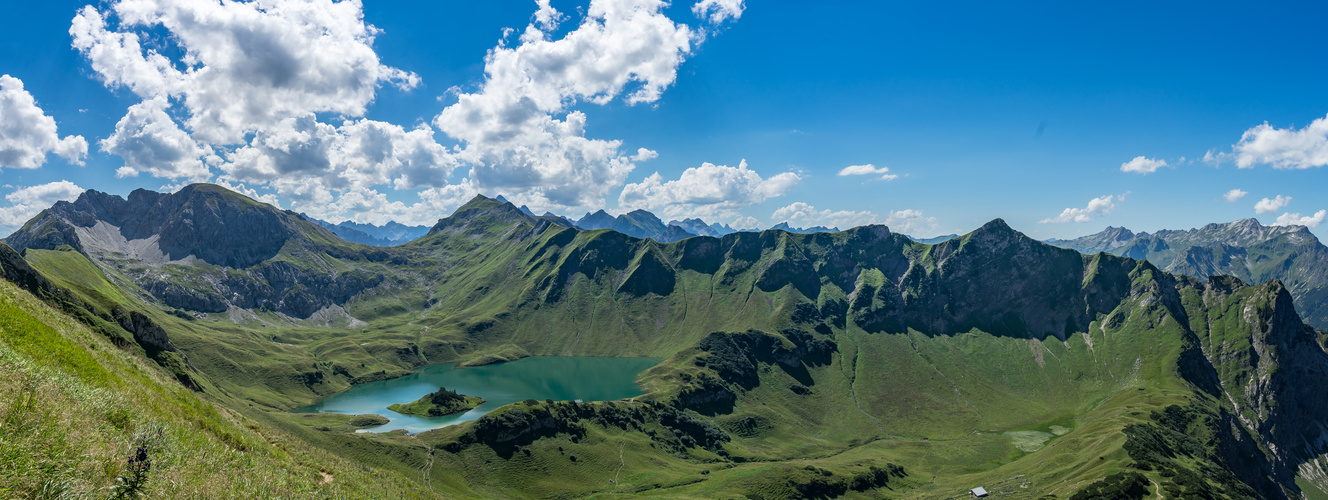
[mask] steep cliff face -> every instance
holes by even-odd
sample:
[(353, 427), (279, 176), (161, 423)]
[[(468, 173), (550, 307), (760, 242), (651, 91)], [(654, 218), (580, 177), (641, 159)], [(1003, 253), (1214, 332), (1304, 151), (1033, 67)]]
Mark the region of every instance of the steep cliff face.
[(1274, 281), (1255, 286), (1232, 285), (1229, 280), (1215, 280), (1219, 286), (1210, 285), (1202, 294), (1203, 309), (1195, 307), (1191, 324), (1220, 383), (1222, 397), (1229, 401), (1239, 422), (1256, 436), (1265, 449), (1272, 467), (1273, 479), (1288, 485), (1298, 473), (1321, 487), (1328, 486), (1319, 458), (1328, 452), (1328, 402), (1321, 395), (1322, 387), (1328, 387), (1328, 354), (1317, 345), (1316, 332), (1297, 315), (1291, 295), (1280, 282)]
[(1053, 336), (1063, 340), (1067, 334), (1086, 330), (1091, 321), (1115, 308), (1132, 281), (1130, 276), (1142, 263), (1110, 256), (1091, 257), (1045, 245), (1015, 231), (998, 219), (963, 237), (949, 240), (931, 247), (916, 246), (914, 252), (889, 259), (878, 255), (873, 266), (857, 266), (849, 297), (854, 324), (868, 331), (898, 333), (911, 329), (936, 334), (953, 334), (975, 329), (999, 335), (1034, 338)]

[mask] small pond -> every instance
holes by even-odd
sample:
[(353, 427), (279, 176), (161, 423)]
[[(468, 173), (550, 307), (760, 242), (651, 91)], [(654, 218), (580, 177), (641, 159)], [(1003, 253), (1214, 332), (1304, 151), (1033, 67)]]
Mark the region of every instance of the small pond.
[[(355, 386), (345, 392), (329, 396), (312, 405), (295, 411), (355, 414), (377, 414), (391, 419), (388, 424), (370, 429), (373, 433), (401, 429), (415, 433), (473, 420), (504, 405), (529, 399), (604, 401), (623, 399), (644, 394), (635, 381), (637, 374), (661, 362), (652, 358), (530, 357), (515, 361), (485, 366), (457, 368), (454, 363), (427, 366), (407, 376)], [(386, 408), (391, 404), (412, 402), (434, 391), (440, 387), (483, 398), (487, 402), (467, 412), (440, 417), (423, 417), (399, 414)]]
[(1012, 431), (1001, 433), (1011, 439), (1015, 447), (1024, 452), (1031, 453), (1040, 450), (1052, 439), (1069, 433), (1071, 429), (1058, 425), (1050, 425), (1047, 432), (1034, 430)]

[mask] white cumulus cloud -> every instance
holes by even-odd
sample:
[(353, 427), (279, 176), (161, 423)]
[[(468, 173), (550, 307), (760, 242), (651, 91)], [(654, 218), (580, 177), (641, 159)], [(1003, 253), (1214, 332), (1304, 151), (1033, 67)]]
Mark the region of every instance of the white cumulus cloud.
[(432, 225), (478, 194), (473, 185), (466, 179), (458, 183), (436, 188), (429, 188), (418, 191), (419, 202), (409, 203), (389, 200), (386, 194), (370, 189), (352, 189), (323, 204), (311, 203), (302, 204), (296, 209), (313, 217), (332, 222), (347, 220), (381, 225), (391, 221), (409, 225)]
[[(655, 103), (676, 80), (679, 66), (705, 38), (701, 30), (671, 20), (664, 12), (669, 3), (662, 0), (591, 0), (574, 30), (558, 29), (570, 17), (554, 9), (548, 0), (537, 0), (530, 24), (513, 39), (506, 36), (484, 58), (484, 80), (474, 91), (448, 90), (457, 99), (427, 125), (411, 128), (362, 118), (384, 84), (410, 90), (421, 82), (416, 74), (384, 64), (372, 47), (380, 30), (366, 23), (360, 0), (275, 0), (204, 2), (176, 0), (112, 0), (80, 10), (69, 26), (74, 45), (107, 88), (125, 88), (142, 99), (102, 147), (126, 159), (123, 177), (141, 173), (189, 181), (207, 178), (280, 199), (294, 209), (359, 220), (402, 216), (402, 210), (435, 210), (453, 206), (458, 193), (497, 193), (540, 210), (602, 206), (608, 194), (624, 185), (635, 164), (658, 156), (647, 148), (626, 149), (619, 140), (586, 137), (586, 115), (575, 107), (621, 100), (630, 105)], [(702, 1), (703, 24), (737, 19), (743, 9), (742, 1)], [(448, 184), (452, 172), (463, 167), (470, 169), (461, 184)], [(435, 131), (445, 133), (456, 145), (447, 148), (434, 139)], [(387, 190), (415, 190), (420, 202)]]
[(19, 188), (4, 197), (11, 204), (6, 207), (0, 207), (0, 233), (7, 233), (21, 226), (42, 211), (48, 208), (58, 201), (73, 201), (85, 190), (66, 179), (45, 184)]
[[(360, 2), (323, 0), (272, 0), (260, 2), (195, 2), (175, 0), (122, 0), (110, 3), (105, 13), (89, 5), (80, 10), (70, 27), (74, 47), (84, 54), (105, 83), (112, 88), (124, 86), (144, 98), (171, 96), (181, 98), (190, 115), (185, 123), (199, 139), (225, 145), (243, 142), (245, 134), (273, 126), (285, 119), (321, 111), (351, 116), (363, 115), (382, 81), (410, 88), (419, 82), (417, 75), (381, 64), (371, 45), (379, 31), (364, 22)], [(155, 29), (165, 29), (182, 54), (176, 61), (153, 49), (144, 49), (141, 39)], [(108, 20), (112, 13), (118, 24), (112, 28)]]
[(760, 221), (754, 217), (749, 216), (739, 215), (733, 219), (729, 226), (734, 229), (739, 230), (757, 230), (760, 226)]
[(1039, 224), (1054, 223), (1066, 223), (1070, 222), (1079, 223), (1090, 222), (1094, 216), (1105, 215), (1117, 207), (1118, 203), (1123, 202), (1128, 193), (1119, 195), (1106, 195), (1091, 199), (1084, 208), (1077, 208), (1073, 207), (1064, 209), (1058, 216), (1041, 220)]
[[(384, 83), (408, 90), (420, 83), (417, 75), (382, 64), (372, 46), (379, 30), (364, 22), (361, 2), (322, 0), (270, 0), (255, 2), (188, 2), (176, 0), (120, 0), (107, 3), (101, 10), (90, 5), (80, 10), (69, 28), (74, 44), (108, 88), (126, 88), (142, 98), (117, 125), (115, 133), (101, 143), (103, 150), (123, 157), (126, 165), (116, 172), (122, 177), (146, 173), (159, 177), (192, 182), (209, 180), (215, 168), (221, 171), (214, 181), (247, 190), (250, 195), (274, 203), (284, 196), (293, 208), (393, 207), (355, 200), (378, 200), (377, 185), (397, 190), (442, 187), (458, 163), (452, 151), (436, 143), (428, 125), (409, 130), (397, 125), (361, 118)], [(319, 121), (319, 114), (338, 116), (336, 124)], [(156, 50), (165, 43), (171, 50)]]
[(1279, 216), (1273, 225), (1276, 226), (1285, 226), (1296, 225), (1305, 226), (1309, 228), (1314, 228), (1324, 221), (1325, 217), (1328, 216), (1328, 210), (1321, 210), (1310, 216), (1303, 216), (1299, 213), (1285, 213)]
[(772, 220), (779, 222), (788, 222), (795, 226), (823, 226), (843, 229), (872, 224), (884, 224), (895, 232), (917, 235), (929, 234), (936, 229), (936, 219), (925, 215), (922, 211), (911, 209), (891, 211), (883, 218), (870, 211), (857, 211), (820, 209), (803, 202), (795, 202), (778, 209), (771, 216)]
[(1263, 214), (1275, 212), (1287, 206), (1293, 199), (1288, 196), (1278, 195), (1273, 198), (1264, 198), (1257, 202), (1254, 206), (1256, 214)]
[(718, 24), (730, 19), (735, 20), (739, 19), (745, 8), (745, 2), (742, 0), (702, 0), (693, 5), (692, 12), (698, 17), (705, 18), (714, 24)]
[[(431, 188), (444, 186), (455, 165), (455, 160), (448, 150), (434, 142), (430, 127), (423, 125), (408, 131), (397, 125), (371, 120), (346, 121), (339, 126), (318, 122), (312, 115), (286, 121), (280, 126), (256, 135), (250, 143), (228, 154), (220, 168), (225, 172), (224, 177), (233, 181), (271, 186), (280, 195), (290, 200), (295, 210), (325, 211), (338, 196), (371, 197), (380, 196), (373, 186), (390, 185), (397, 189)], [(350, 203), (344, 206), (390, 206)]]
[(877, 215), (869, 211), (836, 211), (825, 209), (819, 209), (804, 202), (795, 202), (786, 206), (776, 209), (771, 216), (772, 221), (787, 222), (795, 226), (820, 226), (846, 228), (878, 223), (879, 219)]
[(934, 235), (936, 230), (936, 218), (925, 216), (922, 211), (910, 209), (896, 211), (891, 211), (883, 222), (894, 231), (917, 237), (925, 237)]
[[(438, 129), (464, 144), (459, 158), (471, 167), (468, 179), (487, 192), (500, 192), (538, 208), (564, 208), (599, 207), (610, 191), (624, 184), (635, 163), (655, 156), (623, 152), (621, 141), (585, 137), (586, 115), (573, 107), (580, 103), (605, 104), (620, 98), (628, 104), (656, 103), (666, 89), (675, 83), (679, 66), (702, 40), (699, 32), (684, 24), (676, 23), (663, 13), (669, 3), (659, 0), (592, 0), (577, 28), (555, 39), (550, 25), (562, 17), (546, 3), (540, 3), (534, 22), (525, 28), (514, 47), (502, 42), (485, 57), (485, 80), (477, 91), (458, 94), (456, 103), (447, 107), (433, 120)], [(742, 5), (726, 1), (702, 8), (713, 19), (737, 18)]]
[(82, 165), (88, 149), (87, 141), (81, 136), (58, 137), (56, 121), (41, 109), (32, 95), (26, 91), (21, 80), (6, 74), (0, 76), (0, 168), (11, 168), (30, 169), (37, 168), (45, 163), (47, 154), (52, 152), (74, 164)]
[(1233, 148), (1237, 166), (1241, 168), (1250, 168), (1259, 164), (1267, 164), (1280, 169), (1304, 169), (1328, 165), (1328, 117), (1315, 119), (1311, 124), (1301, 129), (1277, 129), (1265, 123), (1247, 130)]
[(854, 165), (843, 168), (837, 175), (841, 176), (872, 175), (879, 175), (881, 180), (895, 180), (899, 175), (889, 173), (889, 167), (882, 166), (878, 168), (871, 164)]
[(1147, 158), (1143, 156), (1138, 156), (1131, 160), (1122, 164), (1119, 169), (1123, 172), (1127, 172), (1145, 174), (1151, 173), (1162, 167), (1167, 166), (1167, 162), (1163, 160)]
[(748, 168), (745, 159), (737, 167), (733, 167), (704, 163), (699, 167), (687, 168), (677, 180), (666, 180), (657, 172), (638, 183), (626, 184), (619, 197), (618, 206), (624, 210), (645, 209), (655, 212), (666, 220), (698, 217), (712, 219), (735, 216), (738, 210), (785, 194), (801, 180), (796, 173), (786, 172), (763, 178), (755, 171)]
[(1248, 194), (1248, 192), (1237, 188), (1230, 190), (1223, 194), (1224, 200), (1229, 203), (1233, 203), (1241, 199)]
[(169, 103), (165, 97), (155, 97), (131, 106), (125, 116), (117, 123), (113, 135), (99, 142), (101, 149), (124, 159), (125, 165), (117, 170), (117, 177), (133, 177), (144, 171), (158, 178), (183, 179), (195, 182), (207, 181), (212, 176), (203, 158), (213, 156), (212, 148), (197, 143), (187, 132), (180, 129), (167, 113)]

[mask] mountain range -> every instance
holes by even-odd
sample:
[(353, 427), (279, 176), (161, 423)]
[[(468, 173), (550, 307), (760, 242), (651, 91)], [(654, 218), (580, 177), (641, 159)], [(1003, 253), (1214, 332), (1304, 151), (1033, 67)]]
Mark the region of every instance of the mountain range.
[(382, 226), (364, 223), (357, 223), (349, 220), (336, 224), (312, 218), (302, 213), (304, 218), (321, 226), (346, 241), (376, 246), (394, 246), (401, 245), (425, 235), (428, 231), (429, 226), (407, 226), (391, 220)]
[[(1069, 498), (1300, 498), (1328, 493), (1328, 406), (1317, 392), (1328, 382), (1324, 334), (1303, 323), (1289, 283), (1172, 274), (1150, 259), (1060, 248), (1026, 237), (997, 218), (968, 234), (927, 245), (878, 225), (811, 233), (771, 230), (659, 241), (609, 229), (668, 230), (653, 214), (588, 214), (574, 225), (557, 216), (535, 216), (509, 203), (478, 196), (411, 242), (386, 248), (350, 243), (303, 217), (210, 185), (190, 185), (171, 195), (138, 190), (123, 198), (92, 191), (40, 214), (0, 245), (0, 265), (9, 283), (0, 288), (0, 324), (59, 324), (44, 335), (6, 335), (0, 361), (26, 367), (70, 361), (76, 380), (161, 371), (142, 384), (193, 410), (170, 414), (139, 397), (125, 410), (100, 410), (106, 403), (67, 402), (104, 443), (130, 443), (155, 456), (186, 456), (189, 449), (230, 450), (288, 496), (396, 495), (465, 498), (620, 495), (695, 498), (949, 498), (981, 485), (994, 495)], [(290, 413), (321, 397), (439, 363), (464, 362), (514, 350), (537, 356), (655, 357), (663, 361), (637, 378), (645, 395), (621, 401), (586, 403), (530, 400), (505, 406), (475, 421), (412, 435), (356, 433), (350, 415)], [(94, 456), (106, 473), (59, 476), (66, 483), (109, 488), (125, 471), (115, 445), (95, 445), (78, 433), (66, 442), (23, 440), (0, 451), (41, 457)], [(197, 471), (184, 460), (159, 460), (146, 487), (161, 497)], [(248, 494), (253, 483), (220, 476), (221, 490)], [(33, 304), (40, 298), (82, 326), (68, 326)], [(58, 390), (23, 397), (56, 408)], [(163, 421), (170, 431), (152, 439), (151, 421)], [(181, 394), (161, 385), (173, 380), (194, 392)], [(285, 480), (281, 470), (307, 474), (312, 480)], [(115, 344), (125, 356), (105, 357)], [(22, 387), (0, 384), (8, 396)]]
[(704, 221), (698, 218), (687, 218), (680, 220), (670, 220), (669, 226), (677, 226), (694, 235), (718, 237), (740, 231), (739, 229), (734, 229), (726, 224), (712, 223), (708, 224)]
[[(588, 213), (575, 222), (576, 227), (587, 230), (602, 229), (611, 229), (624, 234), (638, 238), (648, 238), (663, 243), (668, 243), (695, 236), (704, 236), (719, 237), (737, 232), (761, 232), (757, 230), (740, 230), (716, 223), (710, 225), (701, 219), (691, 218), (670, 221), (666, 224), (656, 215), (646, 210), (640, 209), (615, 217), (601, 209), (593, 213)], [(818, 226), (804, 229), (792, 227), (786, 221), (771, 227), (771, 230), (780, 230), (795, 233), (838, 232), (838, 228), (829, 228)]]
[(638, 238), (648, 238), (663, 243), (669, 243), (691, 237), (696, 235), (676, 225), (666, 225), (655, 215), (648, 211), (639, 209), (615, 217), (602, 210), (592, 213), (588, 213), (575, 222), (576, 227), (587, 230), (604, 229), (610, 229), (626, 235)]
[[(571, 225), (586, 230), (609, 229), (638, 238), (649, 238), (664, 244), (695, 236), (719, 237), (736, 232), (761, 232), (755, 229), (735, 229), (725, 224), (709, 223), (696, 217), (670, 221), (666, 224), (657, 216), (650, 211), (639, 209), (616, 217), (601, 209), (593, 213), (586, 213), (581, 219), (574, 221), (566, 217), (547, 212), (541, 216), (562, 219), (565, 225)], [(321, 226), (347, 242), (384, 247), (403, 245), (428, 234), (429, 226), (407, 226), (391, 220), (382, 226), (354, 222), (349, 220), (336, 224), (300, 214), (305, 219)], [(839, 232), (837, 227), (814, 226), (805, 228), (793, 227), (787, 222), (782, 222), (769, 229), (798, 233)], [(929, 238), (910, 238), (923, 243), (934, 244), (958, 237), (955, 233)], [(516, 208), (527, 216), (537, 215), (525, 205)], [(504, 203), (511, 203), (499, 194), (494, 200)]]
[(912, 240), (920, 243), (929, 244), (936, 244), (953, 239), (960, 237), (956, 234), (947, 234), (928, 238), (920, 238), (909, 236)]
[(1214, 275), (1230, 275), (1250, 283), (1259, 283), (1274, 279), (1280, 280), (1290, 291), (1299, 312), (1306, 321), (1320, 329), (1328, 329), (1328, 249), (1304, 226), (1264, 226), (1254, 219), (1243, 219), (1223, 224), (1211, 224), (1195, 229), (1135, 233), (1125, 228), (1109, 227), (1102, 232), (1070, 240), (1049, 240), (1051, 244), (1088, 253), (1104, 252), (1153, 262), (1168, 272), (1203, 278)]

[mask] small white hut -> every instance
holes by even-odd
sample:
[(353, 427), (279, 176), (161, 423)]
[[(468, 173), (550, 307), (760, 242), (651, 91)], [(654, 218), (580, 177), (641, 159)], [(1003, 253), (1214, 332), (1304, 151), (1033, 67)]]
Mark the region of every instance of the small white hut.
[(988, 496), (988, 492), (986, 491), (984, 487), (976, 487), (971, 490), (971, 494), (976, 498), (982, 498)]

